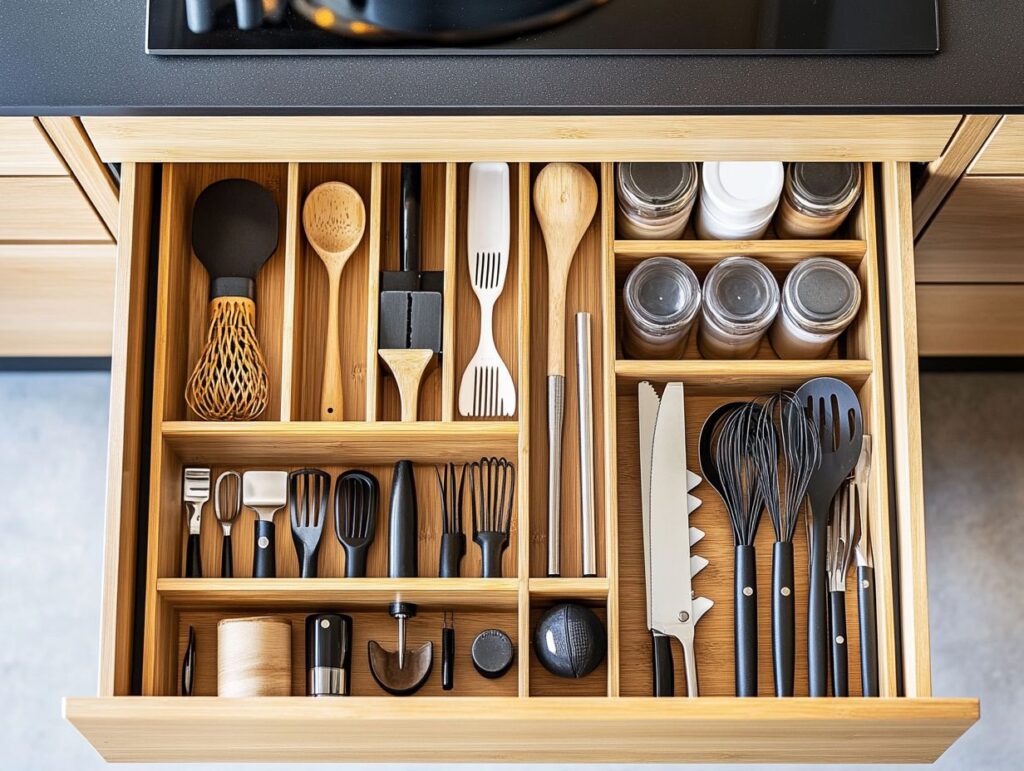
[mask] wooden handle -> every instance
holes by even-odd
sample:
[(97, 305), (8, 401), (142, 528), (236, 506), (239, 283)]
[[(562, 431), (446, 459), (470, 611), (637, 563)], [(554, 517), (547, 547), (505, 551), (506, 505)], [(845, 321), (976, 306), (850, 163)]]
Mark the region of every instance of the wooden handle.
[(547, 346), (547, 374), (564, 376), (566, 371), (565, 363), (566, 335), (566, 293), (568, 272), (561, 270), (561, 266), (549, 263), (548, 289), (549, 299), (548, 305)]
[(419, 390), (424, 372), (434, 359), (434, 352), (429, 349), (380, 349), (379, 355), (389, 368), (396, 381), (399, 391), (401, 403), (401, 422), (412, 422), (417, 419)]
[(341, 371), (339, 329), (340, 321), (339, 314), (340, 270), (330, 270), (329, 275), (329, 293), (328, 323), (325, 350), (324, 367), (321, 394), (321, 421), (340, 421), (344, 420), (343, 409), (343, 393)]

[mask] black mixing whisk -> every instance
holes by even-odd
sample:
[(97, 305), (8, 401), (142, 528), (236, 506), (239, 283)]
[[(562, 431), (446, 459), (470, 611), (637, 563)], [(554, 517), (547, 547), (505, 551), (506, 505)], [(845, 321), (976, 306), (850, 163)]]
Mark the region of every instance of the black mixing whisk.
[(793, 696), (794, 683), (795, 641), (795, 609), (793, 539), (812, 472), (819, 466), (821, 454), (818, 433), (791, 392), (781, 391), (766, 399), (760, 411), (754, 439), (753, 450), (759, 492), (772, 522), (776, 541), (773, 547), (772, 590), (771, 594), (773, 667), (776, 696)]
[(720, 492), (727, 508), (734, 536), (735, 550), (734, 585), (735, 607), (734, 626), (736, 695), (741, 696), (757, 696), (757, 610), (756, 565), (754, 543), (763, 508), (752, 451), (762, 407), (754, 401), (738, 407), (723, 419), (713, 445), (713, 458), (718, 470), (721, 486)]

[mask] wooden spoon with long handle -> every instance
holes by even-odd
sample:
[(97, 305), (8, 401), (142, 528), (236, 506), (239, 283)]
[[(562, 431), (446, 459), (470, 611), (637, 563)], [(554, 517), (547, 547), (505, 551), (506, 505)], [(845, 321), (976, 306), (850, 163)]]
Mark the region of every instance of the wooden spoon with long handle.
[(306, 237), (326, 267), (329, 280), (329, 297), (328, 320), (321, 397), (321, 420), (343, 421), (343, 395), (341, 371), (339, 331), (339, 299), (341, 275), (349, 258), (358, 246), (363, 236), (366, 221), (365, 206), (358, 192), (343, 182), (326, 182), (313, 189), (306, 198), (303, 208), (303, 225)]
[(577, 163), (551, 163), (544, 167), (537, 176), (533, 189), (533, 203), (544, 238), (548, 270), (548, 330), (547, 354), (548, 428), (548, 546), (547, 573), (551, 576), (560, 575), (561, 459), (565, 390), (565, 330), (567, 281), (570, 268), (578, 247), (595, 214), (598, 196), (596, 181), (587, 169)]

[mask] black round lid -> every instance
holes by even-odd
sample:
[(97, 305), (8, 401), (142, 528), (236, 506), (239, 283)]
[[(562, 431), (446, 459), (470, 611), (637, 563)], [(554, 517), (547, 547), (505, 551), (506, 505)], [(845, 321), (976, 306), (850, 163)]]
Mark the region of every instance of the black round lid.
[(793, 194), (797, 203), (810, 208), (842, 209), (852, 203), (859, 194), (861, 183), (861, 169), (859, 164), (850, 162), (802, 162), (790, 164), (789, 170)]
[(474, 640), (471, 647), (471, 656), (474, 666), (481, 675), (488, 678), (498, 678), (505, 674), (512, 665), (514, 658), (514, 646), (510, 637), (504, 632), (498, 629), (488, 629), (479, 633)]

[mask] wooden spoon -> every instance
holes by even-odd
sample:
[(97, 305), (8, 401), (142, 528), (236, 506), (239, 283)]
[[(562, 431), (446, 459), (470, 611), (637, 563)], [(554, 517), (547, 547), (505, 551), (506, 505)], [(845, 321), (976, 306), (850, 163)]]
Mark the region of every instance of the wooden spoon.
[(349, 258), (361, 241), (365, 228), (366, 217), (364, 203), (355, 189), (343, 182), (326, 182), (313, 189), (306, 198), (303, 208), (303, 225), (306, 237), (326, 267), (329, 280), (329, 297), (328, 324), (321, 395), (321, 420), (343, 421), (343, 394), (341, 372), (339, 333), (339, 299), (341, 274)]
[(551, 163), (544, 167), (537, 176), (533, 189), (533, 203), (543, 234), (547, 256), (548, 275), (547, 385), (548, 461), (548, 546), (547, 575), (560, 576), (561, 460), (565, 391), (565, 325), (567, 277), (580, 242), (595, 215), (598, 195), (595, 180), (583, 166), (575, 163)]
[(577, 249), (595, 214), (598, 196), (597, 187), (594, 178), (582, 165), (574, 163), (550, 163), (541, 170), (536, 179), (533, 190), (533, 202), (543, 235), (547, 254), (549, 307), (548, 314), (548, 328), (547, 375), (565, 375), (565, 299), (568, 274)]

